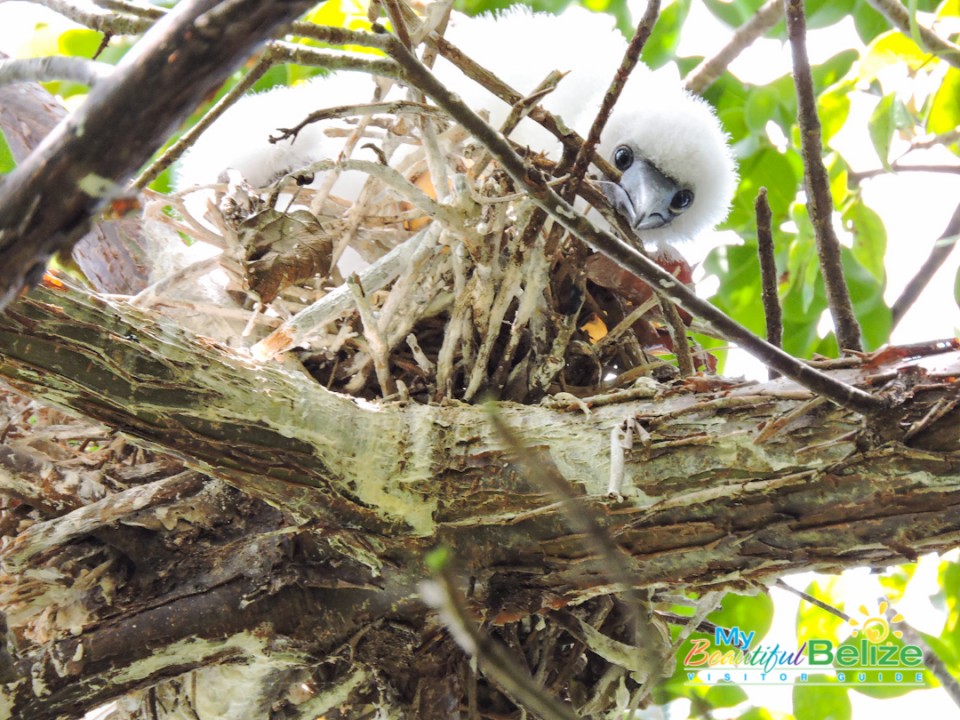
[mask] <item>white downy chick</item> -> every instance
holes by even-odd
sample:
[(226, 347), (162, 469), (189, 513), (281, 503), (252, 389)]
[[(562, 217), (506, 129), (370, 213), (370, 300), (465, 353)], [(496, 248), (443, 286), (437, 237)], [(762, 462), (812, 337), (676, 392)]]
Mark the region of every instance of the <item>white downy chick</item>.
[[(663, 249), (710, 230), (725, 217), (736, 183), (736, 169), (725, 134), (708, 103), (684, 91), (678, 80), (640, 66), (635, 69), (606, 127), (598, 151), (625, 173), (620, 183), (606, 182), (603, 188), (616, 209), (628, 219), (643, 239)], [(610, 16), (572, 7), (560, 15), (535, 14), (522, 5), (498, 14), (472, 17), (453, 14), (446, 37), (474, 60), (487, 67), (520, 93), (530, 93), (552, 70), (569, 71), (557, 87), (541, 103), (583, 136), (589, 130), (607, 87), (622, 58), (627, 44)], [(369, 101), (371, 84), (360, 74), (344, 72), (296, 86), (248, 96), (235, 105), (206, 132), (182, 160), (177, 177), (178, 189), (214, 182), (227, 166), (236, 169), (257, 187), (285, 173), (321, 159), (338, 157), (343, 140), (325, 136), (323, 122), (307, 126), (293, 142), (268, 143), (277, 128), (293, 126), (317, 108)], [(500, 126), (511, 109), (445, 60), (438, 57), (435, 73), (474, 109), (489, 111), (492, 125)], [(511, 140), (557, 157), (560, 149), (555, 137), (527, 118), (511, 134)], [(355, 199), (363, 180), (359, 173), (344, 173), (333, 193), (349, 201)]]

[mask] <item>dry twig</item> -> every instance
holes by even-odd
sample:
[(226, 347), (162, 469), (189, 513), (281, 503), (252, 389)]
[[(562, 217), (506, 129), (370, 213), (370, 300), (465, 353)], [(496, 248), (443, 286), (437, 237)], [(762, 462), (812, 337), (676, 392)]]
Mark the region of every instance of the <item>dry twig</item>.
[(821, 124), (817, 112), (811, 70), (806, 48), (806, 20), (803, 0), (784, 0), (786, 6), (787, 26), (793, 56), (794, 78), (797, 93), (798, 117), (807, 194), (807, 210), (815, 230), (819, 260), (829, 306), (834, 323), (838, 343), (841, 351), (862, 351), (860, 331), (853, 309), (842, 266), (840, 244), (832, 224), (833, 205), (828, 176), (822, 158)]
[[(767, 189), (762, 187), (758, 193), (755, 204), (755, 212), (757, 221), (758, 253), (761, 275), (763, 308), (766, 322), (766, 336), (769, 343), (777, 347), (782, 347), (782, 336), (783, 332), (782, 315), (778, 294), (778, 281), (775, 257), (775, 250), (771, 224), (772, 218), (771, 210), (767, 198)], [(772, 369), (769, 374), (771, 380), (779, 375)]]

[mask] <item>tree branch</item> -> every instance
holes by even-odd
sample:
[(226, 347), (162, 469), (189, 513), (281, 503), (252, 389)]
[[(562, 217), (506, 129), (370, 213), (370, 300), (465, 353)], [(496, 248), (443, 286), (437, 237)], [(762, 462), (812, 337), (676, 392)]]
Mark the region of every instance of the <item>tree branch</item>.
[(53, 56), (12, 60), (0, 60), (0, 84), (23, 82), (42, 82), (56, 80), (68, 80), (84, 84), (92, 87), (112, 74), (115, 68), (111, 65), (82, 58)]
[(747, 22), (733, 33), (729, 42), (712, 58), (705, 60), (688, 75), (685, 81), (685, 88), (691, 92), (700, 94), (715, 82), (737, 56), (772, 28), (783, 16), (783, 7), (782, 0), (768, 0)]
[(912, 18), (905, 7), (896, 0), (868, 0), (869, 4), (879, 11), (896, 27), (903, 33), (909, 37), (914, 37), (916, 33), (925, 45), (925, 49), (935, 54), (954, 67), (960, 69), (960, 46), (941, 37)]
[[(757, 220), (758, 252), (761, 275), (762, 291), (761, 295), (765, 317), (767, 342), (777, 347), (782, 347), (782, 335), (783, 331), (782, 316), (778, 293), (778, 279), (775, 258), (775, 250), (771, 224), (772, 217), (765, 187), (760, 187), (755, 203), (755, 212)], [(775, 372), (770, 371), (770, 380), (778, 376)]]
[[(100, 525), (93, 510), (66, 518), (7, 546), (28, 572), (12, 575), (7, 597), (17, 599), (15, 636), (26, 637), (50, 612), (35, 603), (37, 575), (28, 571), (62, 555), (73, 559), (94, 540), (77, 535), (88, 529), (107, 542), (108, 556), (90, 555), (89, 571), (103, 572), (107, 588), (134, 582), (141, 591), (102, 594), (88, 575), (45, 581), (62, 601), (64, 623), (79, 606), (88, 614), (79, 635), (65, 627), (49, 642), (16, 647), (19, 675), (44, 678), (49, 695), (35, 699), (31, 682), (7, 687), (23, 717), (52, 718), (83, 696), (93, 701), (208, 664), (290, 661), (290, 655), (248, 640), (263, 623), (270, 623), (281, 646), (322, 658), (389, 617), (422, 618), (412, 595), (425, 574), (421, 558), (438, 542), (450, 547), (464, 573), (473, 578), (470, 601), (499, 623), (587, 601), (620, 585), (590, 561), (583, 534), (567, 529), (566, 516), (552, 495), (517, 471), (480, 406), (365, 403), (328, 391), (282, 364), (257, 364), (244, 354), (193, 337), (162, 317), (52, 283), (36, 289), (0, 318), (0, 378), (21, 392), (117, 428), (146, 445), (171, 449), (195, 469), (214, 475), (288, 514), (287, 521), (265, 505), (254, 513), (241, 506), (232, 520), (222, 518), (231, 503), (181, 496), (171, 504), (139, 509), (134, 494), (127, 496), (130, 524)], [(886, 564), (960, 543), (960, 439), (956, 434), (957, 410), (936, 414), (960, 397), (960, 353), (910, 362), (891, 352), (830, 373), (842, 382), (876, 383), (912, 378), (906, 414), (894, 430), (925, 424), (904, 444), (871, 445), (858, 418), (825, 402), (809, 406), (810, 394), (782, 379), (764, 386), (723, 387), (708, 393), (669, 392), (580, 411), (504, 404), (499, 411), (527, 446), (544, 455), (628, 558), (635, 587), (656, 590), (754, 588), (788, 572)], [(154, 541), (158, 528), (210, 522), (234, 539), (222, 552), (201, 552), (199, 568), (180, 559), (197, 542)], [(644, 441), (624, 451), (624, 481), (618, 497), (609, 498), (608, 438), (626, 417), (644, 427)], [(174, 567), (184, 582), (170, 588), (126, 569)], [(109, 681), (121, 667), (139, 680), (126, 684)], [(16, 553), (40, 541), (47, 543), (44, 552)], [(121, 512), (123, 507), (106, 501), (97, 509)], [(716, 460), (736, 455), (737, 468)]]
[(891, 307), (892, 321), (891, 331), (898, 325), (910, 308), (919, 297), (930, 281), (952, 252), (960, 236), (960, 205), (958, 205), (938, 241), (934, 243), (929, 255), (915, 275), (907, 284)]
[(69, 0), (30, 0), (36, 4), (43, 6), (67, 18), (87, 27), (109, 35), (129, 35), (145, 33), (154, 24), (153, 20), (139, 13), (136, 17), (119, 13), (106, 11), (96, 7), (81, 8)]
[(806, 20), (803, 0), (785, 0), (788, 32), (793, 56), (794, 78), (797, 93), (798, 113), (807, 197), (807, 209), (815, 231), (822, 275), (839, 345), (841, 351), (860, 351), (862, 346), (859, 326), (854, 313), (842, 267), (840, 245), (832, 224), (833, 206), (828, 177), (822, 158), (821, 126), (817, 111), (810, 66), (806, 48)]
[(0, 310), (7, 305), (17, 292), (37, 281), (51, 253), (71, 246), (89, 227), (92, 218), (105, 204), (120, 194), (128, 179), (168, 137), (174, 128), (212, 91), (239, 62), (250, 54), (250, 48), (313, 4), (308, 0), (262, 3), (251, 0), (185, 0), (161, 20), (119, 64), (110, 80), (97, 84), (80, 109), (55, 128), (36, 151), (9, 176), (0, 188)]

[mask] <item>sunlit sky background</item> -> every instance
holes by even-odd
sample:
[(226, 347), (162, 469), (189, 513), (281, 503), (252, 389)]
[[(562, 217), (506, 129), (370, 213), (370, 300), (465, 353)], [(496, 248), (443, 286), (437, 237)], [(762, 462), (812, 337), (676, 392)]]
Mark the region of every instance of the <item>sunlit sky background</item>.
[[(887, 270), (889, 275), (886, 297), (891, 304), (925, 258), (944, 228), (960, 196), (960, 174), (902, 173), (863, 181), (865, 202), (882, 216), (888, 232)], [(960, 253), (955, 251), (895, 332), (893, 342), (904, 343), (954, 336), (960, 325), (960, 311), (953, 297), (953, 284)], [(930, 718), (957, 717), (958, 709), (941, 690), (911, 692), (901, 698), (879, 701), (854, 693), (854, 718), (899, 718), (920, 714)], [(857, 172), (879, 167), (880, 163), (867, 134), (867, 123), (878, 97), (855, 91), (847, 127), (831, 142)], [(63, 30), (74, 25), (51, 12), (25, 2), (0, 3), (0, 49), (13, 57), (21, 54), (39, 18)], [(940, 634), (945, 614), (932, 606), (928, 597), (937, 591), (936, 559), (922, 559), (905, 598), (897, 607), (911, 624), (924, 632)], [(731, 65), (731, 71), (744, 82), (765, 83), (790, 72), (790, 48), (780, 41), (763, 39), (750, 47)], [(730, 30), (695, 1), (682, 33), (680, 56), (711, 56), (730, 39)], [(863, 48), (850, 19), (836, 25), (809, 33), (809, 49), (812, 63), (820, 63), (845, 48)], [(795, 596), (775, 588), (770, 591), (776, 604), (775, 621), (766, 641), (780, 643), (782, 647), (796, 647), (794, 626), (798, 601)], [(848, 571), (843, 577), (846, 608), (875, 607), (883, 589), (867, 571)], [(789, 687), (747, 688), (754, 703), (785, 713), (792, 712), (792, 694)], [(913, 152), (905, 163), (957, 165), (958, 159), (943, 149)], [(766, 372), (746, 355), (732, 357), (727, 373), (764, 377)], [(735, 237), (721, 236), (683, 250), (695, 262), (717, 242), (737, 242)], [(804, 588), (815, 576), (808, 574), (786, 579), (795, 588)], [(632, 0), (633, 17), (639, 18), (645, 6), (644, 0)], [(687, 707), (681, 703), (671, 711), (669, 718), (686, 717)], [(742, 714), (742, 708), (714, 713), (717, 720)], [(697, 290), (703, 295), (710, 294), (710, 287), (703, 283)]]

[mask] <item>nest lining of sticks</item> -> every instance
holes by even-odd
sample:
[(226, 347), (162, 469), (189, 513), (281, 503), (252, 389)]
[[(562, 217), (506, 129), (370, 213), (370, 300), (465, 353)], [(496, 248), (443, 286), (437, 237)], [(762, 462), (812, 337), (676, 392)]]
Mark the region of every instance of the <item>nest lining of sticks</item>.
[[(208, 260), (178, 270), (149, 290), (140, 302), (182, 317), (199, 313), (230, 318), (229, 331), (198, 330), (228, 344), (250, 346), (263, 358), (294, 348), (307, 371), (326, 388), (364, 398), (410, 399), (419, 402), (492, 398), (530, 403), (560, 391), (580, 397), (617, 391), (648, 375), (663, 381), (677, 376), (677, 368), (659, 357), (673, 348), (655, 296), (643, 282), (587, 248), (544, 214), (458, 125), (443, 127), (434, 114), (365, 115), (358, 105), (359, 120), (325, 130), (330, 134), (347, 136), (341, 161), (323, 161), (284, 176), (267, 188), (251, 188), (237, 172), (226, 172), (227, 183), (215, 186), (216, 196), (199, 214), (187, 191), (169, 197), (153, 195), (146, 215), (175, 230), (224, 250), (218, 262), (228, 278), (221, 294), (184, 303), (172, 300), (215, 265)], [(339, 171), (363, 171), (369, 176), (356, 202), (350, 203), (330, 193)], [(527, 160), (562, 184), (564, 165), (526, 151)], [(370, 266), (345, 278), (336, 264), (349, 248)], [(688, 283), (690, 269), (683, 261), (667, 268)], [(601, 195), (586, 181), (584, 190), (594, 204)], [(180, 212), (182, 222), (159, 210), (166, 205)], [(432, 178), (449, 191), (438, 197)], [(709, 366), (709, 359), (700, 354), (697, 364)]]

